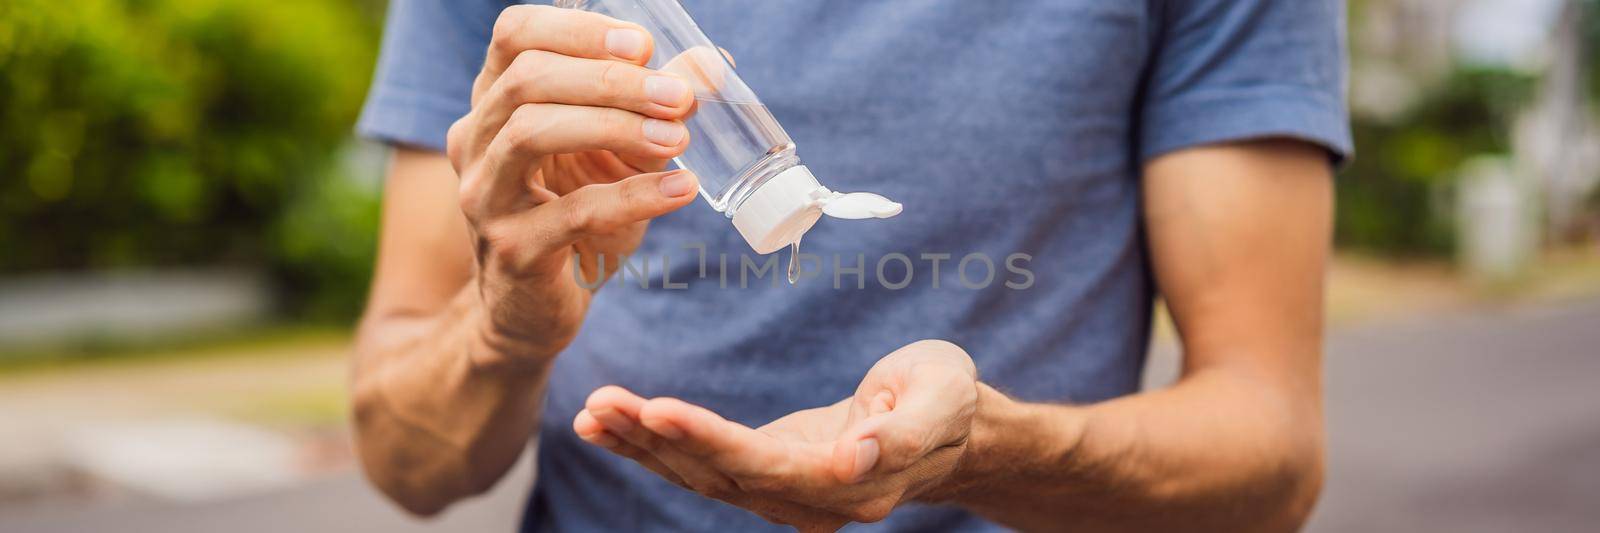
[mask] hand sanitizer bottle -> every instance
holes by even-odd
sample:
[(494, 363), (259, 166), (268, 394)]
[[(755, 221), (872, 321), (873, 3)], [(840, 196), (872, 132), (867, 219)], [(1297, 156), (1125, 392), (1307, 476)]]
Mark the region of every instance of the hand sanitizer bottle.
[(797, 156), (795, 144), (723, 55), (676, 0), (556, 0), (557, 7), (583, 9), (640, 25), (654, 37), (654, 51), (648, 67), (681, 76), (695, 91), (696, 110), (684, 121), (691, 139), (685, 153), (674, 160), (679, 167), (695, 172), (699, 179), (701, 196), (716, 210), (725, 214), (752, 248), (761, 255), (789, 246), (797, 247), (801, 237), (823, 214), (844, 219), (889, 218), (901, 212), (901, 205), (873, 193), (836, 193), (821, 185)]

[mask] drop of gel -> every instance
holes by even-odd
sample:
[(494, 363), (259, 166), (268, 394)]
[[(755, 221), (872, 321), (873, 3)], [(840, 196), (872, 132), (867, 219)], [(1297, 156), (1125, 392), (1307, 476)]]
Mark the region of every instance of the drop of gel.
[(795, 285), (799, 278), (799, 263), (797, 259), (799, 251), (800, 240), (797, 238), (795, 242), (791, 244), (791, 255), (789, 259), (787, 270), (787, 280), (791, 285)]
[[(902, 212), (904, 206), (879, 194), (863, 192), (845, 193), (831, 192), (824, 188), (819, 188), (821, 196), (814, 196), (823, 213), (834, 218), (855, 220), (873, 218), (891, 218)], [(790, 247), (791, 253), (787, 268), (787, 280), (792, 286), (797, 284), (801, 274), (801, 267), (799, 259), (800, 239), (798, 236)]]

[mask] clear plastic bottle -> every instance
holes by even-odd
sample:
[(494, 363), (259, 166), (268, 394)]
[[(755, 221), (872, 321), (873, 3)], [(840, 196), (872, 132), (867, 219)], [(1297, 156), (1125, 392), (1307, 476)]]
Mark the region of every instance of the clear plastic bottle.
[(900, 213), (901, 205), (873, 193), (835, 193), (822, 186), (799, 159), (794, 142), (724, 56), (676, 0), (556, 0), (555, 6), (595, 12), (640, 25), (654, 37), (654, 52), (647, 67), (679, 75), (695, 90), (696, 110), (684, 121), (691, 139), (686, 150), (674, 162), (698, 175), (702, 197), (716, 210), (731, 218), (736, 228), (757, 253), (766, 254), (797, 243), (824, 213), (837, 218), (886, 218)]

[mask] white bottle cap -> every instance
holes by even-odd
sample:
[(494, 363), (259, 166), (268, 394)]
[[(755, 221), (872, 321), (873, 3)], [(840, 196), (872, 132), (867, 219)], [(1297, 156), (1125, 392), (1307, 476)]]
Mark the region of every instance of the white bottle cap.
[(814, 225), (822, 214), (818, 201), (829, 193), (802, 164), (785, 170), (759, 186), (738, 208), (732, 220), (733, 224), (751, 247), (759, 254), (771, 253), (793, 243)]
[(901, 211), (901, 205), (879, 195), (870, 193), (856, 193), (844, 194), (833, 192), (821, 185), (805, 166), (798, 165), (785, 170), (759, 186), (738, 208), (732, 222), (750, 246), (759, 254), (768, 254), (794, 243), (817, 222), (824, 213), (836, 218), (855, 219), (893, 217)]

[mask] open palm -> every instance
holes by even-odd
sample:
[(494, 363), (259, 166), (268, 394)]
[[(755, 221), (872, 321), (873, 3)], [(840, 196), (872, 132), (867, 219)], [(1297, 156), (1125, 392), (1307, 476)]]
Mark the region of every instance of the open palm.
[(584, 440), (631, 459), (682, 487), (743, 507), (766, 518), (805, 529), (832, 530), (850, 521), (876, 521), (886, 516), (896, 506), (929, 490), (951, 475), (965, 450), (976, 405), (976, 371), (969, 356), (957, 346), (941, 341), (923, 341), (906, 346), (879, 361), (866, 375), (853, 396), (830, 405), (797, 411), (755, 429), (724, 419), (710, 410), (671, 398), (645, 399), (615, 385), (597, 390), (574, 421), (574, 429)]

